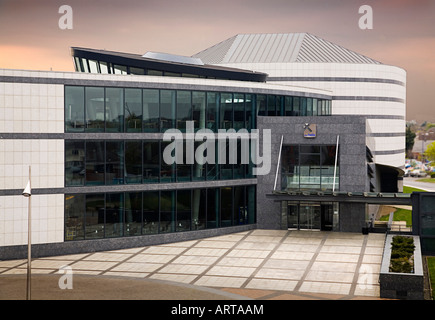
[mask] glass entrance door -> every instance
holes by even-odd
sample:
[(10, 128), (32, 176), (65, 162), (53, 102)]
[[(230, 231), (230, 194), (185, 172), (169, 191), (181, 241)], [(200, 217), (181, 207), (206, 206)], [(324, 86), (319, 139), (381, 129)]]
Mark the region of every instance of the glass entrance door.
[(288, 200), (287, 211), (287, 222), (288, 226), (286, 226), (290, 229), (299, 229), (299, 202), (293, 203), (289, 201)]
[(299, 229), (320, 230), (321, 226), (321, 208), (320, 204), (312, 203), (306, 203), (300, 202), (299, 223)]

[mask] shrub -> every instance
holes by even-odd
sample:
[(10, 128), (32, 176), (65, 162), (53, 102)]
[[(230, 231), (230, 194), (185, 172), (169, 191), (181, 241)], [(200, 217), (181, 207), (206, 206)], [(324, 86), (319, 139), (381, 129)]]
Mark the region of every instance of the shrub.
[(390, 272), (411, 273), (413, 270), (413, 263), (412, 259), (415, 247), (414, 243), (413, 238), (401, 236), (395, 236), (392, 240), (392, 247), (390, 263)]

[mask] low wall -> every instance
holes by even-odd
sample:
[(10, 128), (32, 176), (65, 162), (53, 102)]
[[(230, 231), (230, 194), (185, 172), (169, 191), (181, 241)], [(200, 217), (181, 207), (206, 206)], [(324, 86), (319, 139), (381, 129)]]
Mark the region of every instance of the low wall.
[(389, 272), (391, 253), (391, 246), (392, 238), (397, 235), (389, 234), (386, 238), (382, 262), (380, 276), (379, 280), (380, 284), (380, 297), (383, 298), (397, 299), (416, 300), (424, 300), (424, 280), (422, 259), (420, 243), (420, 240), (418, 236), (408, 236), (413, 238), (415, 247), (414, 254), (414, 273), (401, 273)]

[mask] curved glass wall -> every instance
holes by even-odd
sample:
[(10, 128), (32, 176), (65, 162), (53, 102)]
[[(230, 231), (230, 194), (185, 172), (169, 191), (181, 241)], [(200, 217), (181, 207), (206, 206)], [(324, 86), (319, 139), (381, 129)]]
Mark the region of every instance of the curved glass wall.
[(65, 132), (164, 132), (168, 129), (176, 128), (183, 132), (186, 130), (186, 121), (193, 121), (195, 131), (206, 127), (216, 133), (220, 129), (255, 129), (256, 125), (255, 116), (324, 116), (331, 115), (331, 100), (300, 97), (271, 95), (177, 90), (140, 89), (128, 88), (65, 86)]
[(177, 232), (251, 224), (255, 223), (255, 185), (243, 186), (200, 189), (166, 190), (162, 191), (128, 192), (85, 194), (65, 194), (65, 241), (97, 239)]

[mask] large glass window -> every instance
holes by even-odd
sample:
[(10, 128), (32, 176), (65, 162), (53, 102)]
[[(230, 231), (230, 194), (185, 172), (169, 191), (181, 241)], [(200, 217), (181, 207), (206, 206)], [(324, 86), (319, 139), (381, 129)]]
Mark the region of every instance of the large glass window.
[(65, 132), (83, 132), (84, 130), (84, 87), (65, 86)]
[(176, 231), (186, 231), (190, 230), (191, 224), (191, 220), (192, 198), (192, 194), (191, 190), (178, 190), (177, 193), (176, 211), (177, 211), (176, 227)]
[(125, 195), (125, 230), (124, 234), (127, 236), (133, 236), (141, 234), (142, 224), (142, 193), (138, 192), (126, 192)]
[(220, 107), (220, 121), (221, 123), (219, 128), (224, 129), (229, 129), (233, 128), (233, 101), (232, 94), (230, 93), (221, 93), (220, 96), (221, 96)]
[(248, 129), (247, 126), (248, 125), (245, 120), (245, 98), (243, 94), (234, 94), (234, 99), (233, 103), (234, 107), (234, 129), (238, 131), (239, 130), (243, 128), (244, 129)]
[(104, 194), (87, 194), (86, 197), (85, 229), (85, 239), (95, 239), (104, 237), (105, 210), (105, 198)]
[(238, 186), (240, 187), (234, 187), (234, 202), (233, 200), (234, 208), (234, 224), (237, 225), (247, 224), (248, 222), (248, 210), (245, 203), (246, 195), (245, 196), (246, 187), (242, 186)]
[(85, 196), (81, 194), (74, 195), (65, 195), (65, 240), (84, 240), (84, 234), (85, 228), (84, 224), (85, 212)]
[(206, 93), (204, 92), (192, 92), (192, 119), (194, 122), (194, 127), (195, 131), (206, 128)]
[(206, 121), (206, 127), (214, 132), (217, 132), (217, 126), (219, 119), (219, 111), (218, 107), (219, 103), (219, 94), (210, 92), (207, 92), (207, 107), (206, 114), (207, 112)]
[(207, 228), (214, 228), (218, 227), (219, 207), (220, 202), (219, 199), (219, 190), (218, 188), (216, 189), (207, 189)]
[(119, 237), (124, 235), (124, 193), (106, 193), (105, 214), (105, 237)]
[(86, 131), (91, 132), (103, 132), (104, 130), (105, 117), (104, 106), (104, 88), (100, 87), (85, 87), (85, 99), (86, 121)]
[(161, 128), (161, 132), (165, 132), (168, 128), (169, 129), (175, 128), (176, 101), (176, 90), (160, 90), (160, 114)]
[(142, 183), (142, 141), (125, 141), (125, 175), (126, 173), (125, 181), (127, 184), (136, 183)]
[(175, 203), (176, 205), (175, 199), (175, 195), (176, 197), (175, 191), (161, 191), (160, 194), (160, 233), (166, 233), (175, 231)]
[(104, 141), (86, 141), (86, 175), (85, 177), (86, 185), (103, 185), (105, 182), (105, 154)]
[(159, 182), (160, 170), (160, 158), (159, 141), (147, 140), (143, 142), (143, 179), (144, 183), (154, 183)]
[(266, 116), (267, 114), (267, 96), (265, 95), (257, 95), (257, 108), (258, 116)]
[(283, 146), (282, 150), (281, 167), (282, 190), (290, 189), (305, 190), (333, 190), (334, 173), (335, 171), (335, 190), (339, 190), (339, 161), (337, 161), (337, 168), (335, 169), (336, 146), (296, 145), (291, 146)]
[(84, 141), (71, 141), (65, 140), (65, 186), (84, 186), (85, 168), (85, 145)]
[(186, 121), (191, 121), (192, 119), (192, 111), (191, 92), (189, 91), (177, 91), (177, 97), (176, 120), (176, 128), (183, 132), (187, 131), (186, 130)]
[(193, 189), (192, 192), (192, 230), (206, 229), (207, 206), (206, 204), (207, 194), (207, 189)]
[(124, 184), (124, 145), (123, 141), (107, 141), (106, 144), (106, 185), (119, 184)]
[(144, 192), (143, 195), (143, 234), (151, 234), (158, 233), (159, 227), (159, 191), (153, 191), (151, 192)]
[(142, 89), (125, 89), (125, 106), (124, 110), (125, 118), (125, 127), (127, 132), (142, 132)]
[(231, 187), (223, 187), (222, 189), (221, 187), (220, 201), (221, 227), (224, 227), (233, 225), (233, 193), (232, 195), (233, 188)]
[(106, 88), (106, 108), (105, 110), (106, 132), (123, 132), (123, 126), (124, 122), (123, 117), (124, 90), (121, 88)]
[(159, 108), (160, 110), (159, 103), (159, 90), (149, 89), (143, 89), (143, 124), (144, 132), (159, 132), (159, 127), (160, 129), (159, 123), (160, 113)]

